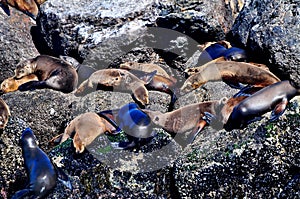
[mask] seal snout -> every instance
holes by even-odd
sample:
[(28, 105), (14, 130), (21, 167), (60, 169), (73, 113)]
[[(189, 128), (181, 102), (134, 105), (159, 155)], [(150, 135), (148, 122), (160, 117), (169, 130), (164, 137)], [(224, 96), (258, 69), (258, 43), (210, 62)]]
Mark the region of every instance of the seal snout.
[(37, 140), (31, 128), (27, 127), (27, 128), (23, 130), (22, 135), (20, 139), (19, 145), (20, 144), (22, 146), (24, 145), (25, 147), (25, 145), (29, 147), (30, 148), (35, 148), (37, 145)]

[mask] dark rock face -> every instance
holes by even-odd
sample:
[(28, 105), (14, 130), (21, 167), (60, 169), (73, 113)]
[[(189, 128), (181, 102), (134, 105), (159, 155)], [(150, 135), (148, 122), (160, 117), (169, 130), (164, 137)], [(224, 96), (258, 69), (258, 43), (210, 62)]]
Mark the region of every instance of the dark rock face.
[(14, 69), (16, 64), (20, 61), (29, 58), (34, 57), (39, 54), (32, 41), (30, 33), (30, 27), (34, 24), (27, 16), (20, 12), (15, 10), (16, 9), (11, 9), (11, 17), (7, 16), (4, 12), (0, 11), (0, 65), (1, 69), (0, 76), (0, 83), (5, 79), (13, 75), (14, 75)]
[(263, 1), (256, 0), (252, 1), (248, 1), (238, 17), (229, 36), (230, 39), (239, 45), (248, 49), (254, 60), (265, 63), (278, 75), (285, 78), (289, 78), (298, 86), (300, 86), (300, 74), (299, 70), (300, 56), (300, 51), (299, 47), (300, 43), (299, 30), (300, 19), (299, 8), (299, 1), (295, 1), (291, 0), (282, 2), (278, 1), (264, 0)]

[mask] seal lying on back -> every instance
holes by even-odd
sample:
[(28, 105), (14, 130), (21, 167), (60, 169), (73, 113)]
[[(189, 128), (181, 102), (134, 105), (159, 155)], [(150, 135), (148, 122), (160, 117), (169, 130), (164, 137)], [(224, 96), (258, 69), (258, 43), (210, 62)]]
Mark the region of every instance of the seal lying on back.
[(280, 81), (280, 79), (270, 72), (254, 65), (247, 63), (243, 62), (227, 61), (216, 61), (209, 64), (204, 65), (198, 68), (196, 73), (192, 75), (185, 81), (183, 85), (180, 89), (184, 94), (198, 88), (202, 85), (209, 81), (217, 81), (222, 80), (230, 85), (238, 85), (239, 83), (248, 84), (252, 85), (256, 87), (264, 87), (275, 83)]
[(272, 112), (270, 120), (273, 121), (279, 118), (283, 114), (290, 99), (299, 94), (299, 90), (292, 86), (290, 82), (288, 80), (284, 81), (278, 82), (262, 89), (241, 102), (234, 108), (227, 122), (224, 127), (226, 130), (230, 130), (238, 128), (244, 128), (246, 125), (259, 119), (261, 115), (267, 112), (272, 110)]
[(9, 117), (11, 114), (10, 115), (10, 110), (8, 106), (2, 98), (0, 98), (0, 129), (6, 128), (5, 127), (8, 121)]
[(30, 74), (34, 74), (38, 77), (39, 81), (37, 82), (29, 82), (24, 84), (19, 87), (19, 90), (29, 90), (36, 89), (49, 88), (67, 93), (72, 92), (76, 87), (78, 82), (78, 78), (76, 70), (71, 65), (64, 61), (55, 57), (50, 56), (46, 55), (39, 55), (37, 57), (25, 60), (20, 62), (17, 66), (15, 72), (15, 79), (19, 79)]
[(111, 134), (118, 130), (111, 122), (106, 120), (105, 118), (101, 117), (97, 114), (92, 112), (89, 112), (82, 114), (74, 118), (66, 128), (63, 134), (55, 137), (50, 142), (60, 139), (59, 143), (62, 143), (68, 139), (68, 138), (73, 137), (73, 146), (75, 147), (76, 153), (82, 153), (87, 146), (93, 142), (95, 138), (99, 136), (104, 134), (106, 132), (111, 133)]
[(98, 90), (98, 88), (102, 86), (109, 87), (113, 89), (124, 91), (131, 91), (135, 99), (140, 103), (144, 105), (149, 103), (149, 96), (148, 91), (145, 86), (149, 82), (150, 82), (153, 77), (156, 73), (156, 70), (149, 74), (145, 81), (140, 80), (140, 79), (131, 73), (126, 70), (118, 69), (104, 69), (94, 72), (86, 81), (82, 82), (74, 94), (77, 96), (85, 94)]
[(9, 6), (13, 7), (29, 16), (35, 20), (39, 10), (39, 5), (40, 5), (46, 1), (47, 0), (35, 0), (37, 1), (31, 0), (0, 0), (0, 5), (7, 15), (11, 15), (10, 14)]
[(33, 195), (37, 198), (41, 198), (45, 197), (55, 188), (57, 184), (57, 180), (59, 180), (66, 186), (70, 189), (72, 188), (70, 181), (67, 175), (61, 170), (54, 165), (46, 154), (38, 147), (36, 138), (31, 129), (27, 127), (22, 133), (20, 141), (26, 171), (29, 178), (29, 182), (28, 186), (24, 189), (17, 192), (12, 196), (12, 199), (17, 199), (22, 198), (28, 195)]
[(30, 74), (30, 75), (22, 77), (21, 79), (17, 79), (13, 77), (8, 78), (3, 81), (0, 86), (0, 89), (5, 93), (12, 92), (18, 90), (19, 86), (20, 86), (25, 83), (32, 81), (38, 81), (38, 77), (34, 74)]

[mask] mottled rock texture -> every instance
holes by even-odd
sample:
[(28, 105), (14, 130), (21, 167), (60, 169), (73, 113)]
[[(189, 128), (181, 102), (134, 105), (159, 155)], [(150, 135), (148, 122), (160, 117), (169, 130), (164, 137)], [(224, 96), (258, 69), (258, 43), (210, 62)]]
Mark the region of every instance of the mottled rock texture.
[[(160, 41), (169, 40), (177, 40), (168, 34), (164, 36), (162, 32), (155, 34), (151, 29), (149, 34), (145, 27), (160, 27), (169, 28), (181, 32), (199, 42), (224, 39), (226, 34), (230, 29), (234, 21), (234, 17), (243, 3), (238, 4), (239, 1), (226, 1), (220, 0), (212, 1), (172, 1), (168, 0), (160, 1), (149, 0), (139, 1), (135, 0), (129, 2), (125, 0), (109, 1), (104, 1), (88, 0), (78, 2), (65, 0), (61, 1), (48, 0), (41, 7), (41, 12), (37, 20), (36, 35), (37, 33), (47, 46), (40, 46), (39, 51), (47, 52), (57, 56), (61, 54), (73, 56), (81, 61), (86, 59), (92, 48), (98, 57), (98, 68), (104, 67), (118, 56), (124, 54), (133, 48), (142, 46), (151, 47), (152, 42), (156, 42), (156, 47)], [(190, 48), (196, 48), (196, 45), (190, 45)], [(164, 38), (159, 40), (158, 34)]]
[(230, 40), (234, 41), (238, 45), (247, 48), (253, 58), (253, 60), (266, 63), (276, 74), (284, 78), (289, 78), (298, 86), (300, 86), (300, 74), (299, 70), (300, 60), (300, 38), (299, 34), (300, 26), (300, 2), (292, 0), (285, 1), (259, 0), (254, 0), (252, 1), (246, 1), (246, 5), (238, 17), (229, 35)]

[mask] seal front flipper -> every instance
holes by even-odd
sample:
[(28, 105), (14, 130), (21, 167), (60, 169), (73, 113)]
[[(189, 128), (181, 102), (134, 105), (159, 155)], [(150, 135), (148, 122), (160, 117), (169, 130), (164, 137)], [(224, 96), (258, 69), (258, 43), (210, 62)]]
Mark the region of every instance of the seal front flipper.
[(287, 98), (285, 98), (279, 103), (278, 103), (272, 111), (271, 116), (269, 120), (272, 122), (276, 120), (283, 114), (286, 109), (288, 102)]
[(14, 195), (13, 195), (11, 199), (21, 199), (25, 197), (26, 196), (30, 195), (32, 192), (32, 190), (28, 189), (25, 189), (17, 191)]
[(45, 81), (32, 81), (25, 83), (19, 86), (18, 89), (20, 91), (28, 91), (28, 90), (32, 91), (36, 89), (49, 88), (49, 87)]
[(263, 88), (264, 87), (257, 87), (252, 85), (248, 85), (244, 87), (239, 91), (239, 92), (233, 95), (233, 98), (237, 98), (243, 96), (248, 97), (255, 93)]

